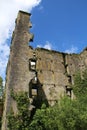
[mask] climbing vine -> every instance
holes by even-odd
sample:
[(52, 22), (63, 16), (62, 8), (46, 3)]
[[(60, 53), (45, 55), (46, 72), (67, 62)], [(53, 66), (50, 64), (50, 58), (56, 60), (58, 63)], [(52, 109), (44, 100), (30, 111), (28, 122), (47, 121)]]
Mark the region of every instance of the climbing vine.
[(30, 114), (29, 107), (30, 103), (29, 102), (28, 93), (26, 92), (20, 92), (17, 94), (13, 92), (13, 91), (12, 89), (11, 94), (12, 98), (17, 102), (18, 113), (15, 115), (12, 108), (11, 109), (9, 114), (8, 115), (8, 126), (9, 130), (28, 130), (30, 122)]

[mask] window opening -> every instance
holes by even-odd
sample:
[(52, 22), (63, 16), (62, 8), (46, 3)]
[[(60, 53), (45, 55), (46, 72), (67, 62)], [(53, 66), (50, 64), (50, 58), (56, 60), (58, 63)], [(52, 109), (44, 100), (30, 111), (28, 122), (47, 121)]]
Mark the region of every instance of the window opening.
[(36, 69), (36, 60), (34, 59), (30, 59), (29, 62), (29, 69), (33, 71), (37, 70)]
[(37, 96), (38, 94), (38, 79), (36, 75), (31, 81), (30, 84), (29, 97), (32, 98)]
[(68, 79), (69, 83), (72, 83), (72, 78), (69, 74), (68, 76)]
[(66, 95), (70, 97), (71, 99), (72, 93), (72, 88), (69, 86), (65, 86), (66, 90)]

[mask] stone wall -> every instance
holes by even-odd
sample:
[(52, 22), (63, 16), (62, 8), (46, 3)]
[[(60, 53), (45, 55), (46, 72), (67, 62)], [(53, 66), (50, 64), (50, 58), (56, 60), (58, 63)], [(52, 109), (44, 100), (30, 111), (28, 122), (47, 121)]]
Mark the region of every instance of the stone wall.
[(10, 108), (13, 107), (15, 113), (16, 111), (16, 105), (14, 101), (12, 99), (10, 95), (11, 93), (12, 88), (14, 92), (22, 91), (28, 91), (29, 89), (29, 82), (31, 78), (35, 75), (33, 72), (29, 72), (29, 59), (32, 55), (33, 51), (28, 45), (30, 43), (28, 42), (33, 40), (33, 35), (29, 33), (29, 28), (31, 27), (30, 18), (30, 14), (20, 11), (19, 10), (18, 16), (16, 20), (16, 24), (15, 29), (13, 33), (11, 46), (10, 55), (7, 67), (6, 86), (5, 102), (4, 107), (3, 119), (2, 130), (7, 130), (7, 118), (6, 120), (7, 113), (9, 113)]

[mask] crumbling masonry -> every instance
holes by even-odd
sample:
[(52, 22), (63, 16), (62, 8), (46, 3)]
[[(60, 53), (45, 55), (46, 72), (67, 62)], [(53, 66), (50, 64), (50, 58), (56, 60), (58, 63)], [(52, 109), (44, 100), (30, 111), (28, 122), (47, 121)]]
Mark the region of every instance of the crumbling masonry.
[[(7, 67), (6, 86), (6, 91), (4, 108), (3, 119), (2, 130), (8, 130), (7, 125), (7, 120), (6, 116), (12, 106), (15, 114), (17, 111), (16, 104), (13, 100), (10, 95), (10, 90), (13, 89), (13, 91), (17, 92), (21, 91), (28, 92), (29, 96), (28, 94), (31, 104), (35, 97), (39, 97), (37, 99), (39, 102), (46, 101), (51, 105), (58, 101), (59, 98), (65, 94), (66, 94), (72, 98), (73, 98), (72, 88), (70, 87), (74, 82), (74, 75), (76, 71), (82, 71), (87, 65), (87, 49), (83, 49), (85, 50), (79, 54), (68, 54), (55, 51), (51, 50), (47, 50), (42, 48), (38, 48), (34, 49), (30, 46), (29, 47), (29, 42), (33, 41), (33, 36), (29, 31), (29, 30), (32, 26), (30, 22), (30, 14), (25, 12), (19, 11), (18, 16), (16, 20), (16, 24), (15, 29), (13, 33), (11, 46), (10, 51), (10, 55)], [(36, 106), (31, 105), (34, 107)], [(32, 109), (32, 108), (33, 107), (29, 108)]]

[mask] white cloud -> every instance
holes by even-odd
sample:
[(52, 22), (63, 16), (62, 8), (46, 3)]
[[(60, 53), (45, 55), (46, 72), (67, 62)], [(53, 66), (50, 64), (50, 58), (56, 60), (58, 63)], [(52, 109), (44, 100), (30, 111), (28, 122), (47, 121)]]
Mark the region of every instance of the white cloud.
[(6, 66), (8, 58), (9, 52), (9, 47), (7, 43), (6, 44), (6, 40), (10, 38), (13, 30), (14, 28), (15, 20), (17, 16), (17, 14), (19, 10), (23, 10), (25, 11), (32, 12), (30, 11), (42, 1), (40, 0), (1, 0), (0, 3), (0, 75), (3, 76), (4, 76)]
[(78, 48), (72, 45), (70, 49), (65, 50), (65, 52), (70, 54), (71, 53), (77, 53), (78, 49)]
[(52, 49), (52, 44), (48, 41), (46, 41), (45, 45), (42, 46), (41, 44), (37, 45), (37, 47), (42, 48), (44, 48), (50, 50)]

